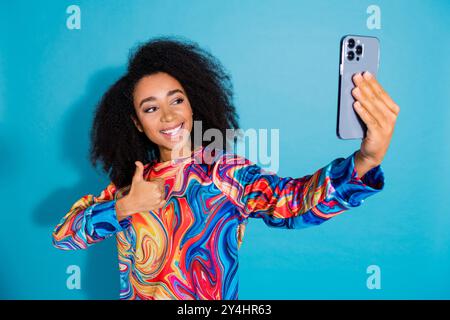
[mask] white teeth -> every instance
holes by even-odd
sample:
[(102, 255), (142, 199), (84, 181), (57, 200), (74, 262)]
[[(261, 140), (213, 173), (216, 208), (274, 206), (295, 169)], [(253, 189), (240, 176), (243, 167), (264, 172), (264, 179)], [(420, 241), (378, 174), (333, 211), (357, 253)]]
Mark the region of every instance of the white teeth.
[(175, 135), (181, 128), (183, 123), (181, 124), (177, 127), (169, 130), (161, 130), (160, 132), (164, 134), (173, 135)]

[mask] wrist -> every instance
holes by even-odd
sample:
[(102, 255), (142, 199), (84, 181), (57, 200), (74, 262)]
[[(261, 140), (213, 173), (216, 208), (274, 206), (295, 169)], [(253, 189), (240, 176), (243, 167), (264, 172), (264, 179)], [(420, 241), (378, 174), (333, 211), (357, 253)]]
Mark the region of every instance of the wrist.
[(359, 178), (361, 179), (366, 173), (380, 164), (381, 163), (376, 162), (364, 157), (359, 150), (355, 155), (355, 169)]
[(117, 200), (116, 199), (116, 203), (115, 207), (117, 216), (119, 220), (121, 220), (132, 213), (133, 213), (133, 209), (132, 211), (133, 206), (131, 204), (128, 197), (126, 196)]

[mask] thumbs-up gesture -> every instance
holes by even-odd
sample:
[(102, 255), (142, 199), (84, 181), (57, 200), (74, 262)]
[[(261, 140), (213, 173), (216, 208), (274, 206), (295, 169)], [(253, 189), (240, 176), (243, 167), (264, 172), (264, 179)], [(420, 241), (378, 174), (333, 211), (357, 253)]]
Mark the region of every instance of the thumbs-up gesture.
[(144, 165), (139, 161), (135, 161), (136, 167), (135, 173), (132, 179), (131, 187), (129, 193), (124, 197), (116, 201), (116, 211), (118, 220), (120, 221), (128, 216), (138, 212), (155, 210), (164, 206), (166, 202), (164, 198), (165, 197), (164, 186), (164, 179), (154, 179), (150, 181), (146, 181), (143, 176), (144, 170)]

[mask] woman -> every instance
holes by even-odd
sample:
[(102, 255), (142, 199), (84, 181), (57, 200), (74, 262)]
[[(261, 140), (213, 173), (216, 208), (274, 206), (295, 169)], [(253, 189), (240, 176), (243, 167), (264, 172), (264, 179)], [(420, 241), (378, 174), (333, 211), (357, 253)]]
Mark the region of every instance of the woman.
[[(89, 194), (79, 199), (56, 227), (53, 233), (53, 245), (64, 250), (84, 249), (115, 234), (118, 250), (121, 284), (120, 299), (238, 299), (238, 281), (237, 277), (238, 253), (248, 218), (260, 218), (270, 227), (294, 229), (318, 225), (350, 208), (360, 206), (365, 198), (382, 190), (384, 185), (384, 176), (380, 165), (390, 142), (399, 108), (388, 96), (373, 76), (367, 73), (354, 75), (355, 109), (369, 129), (360, 149), (347, 158), (338, 158), (314, 173), (300, 178), (283, 178), (265, 171), (250, 161), (227, 150), (235, 138), (226, 135), (226, 129), (238, 129), (237, 115), (232, 100), (233, 94), (229, 76), (218, 61), (195, 43), (162, 37), (154, 39), (140, 46), (130, 58), (127, 73), (106, 92), (97, 108), (91, 136), (92, 140), (91, 158), (94, 167), (99, 160), (112, 181), (98, 196)], [(223, 135), (223, 148), (213, 148), (203, 141), (196, 145), (193, 137), (213, 128), (218, 129)], [(201, 121), (201, 132), (195, 132), (194, 121)]]

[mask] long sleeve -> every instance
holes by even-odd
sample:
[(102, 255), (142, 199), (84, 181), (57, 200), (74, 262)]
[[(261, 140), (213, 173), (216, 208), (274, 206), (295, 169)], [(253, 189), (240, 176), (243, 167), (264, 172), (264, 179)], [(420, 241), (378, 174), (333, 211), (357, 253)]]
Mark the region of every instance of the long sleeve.
[(116, 190), (115, 184), (111, 183), (101, 192), (99, 197), (89, 194), (84, 196), (73, 204), (69, 211), (55, 228), (52, 234), (53, 245), (57, 248), (64, 250), (68, 250), (85, 249), (89, 246), (105, 239), (127, 228), (129, 224), (129, 218), (118, 221), (115, 209), (115, 201), (114, 197)]
[(225, 153), (220, 156), (213, 169), (213, 181), (224, 194), (237, 206), (241, 219), (245, 224), (248, 217), (257, 218), (262, 218), (267, 225), (271, 227), (294, 229), (317, 225), (351, 208), (360, 206), (366, 198), (382, 190), (384, 186), (384, 173), (381, 166), (377, 166), (366, 173), (362, 178), (358, 177), (354, 164), (355, 151), (351, 156), (334, 160), (311, 175), (307, 175), (299, 178), (280, 177), (273, 173), (265, 171), (257, 165), (246, 159), (234, 154)]

